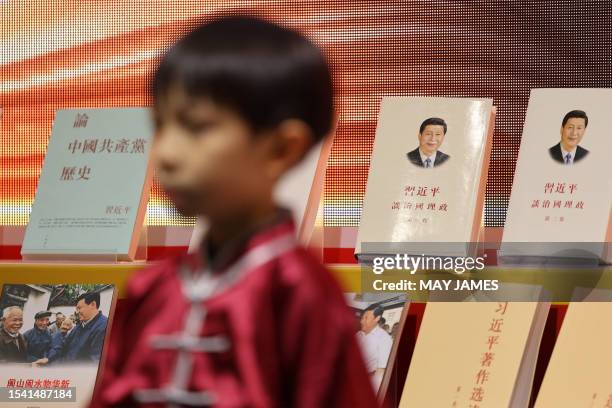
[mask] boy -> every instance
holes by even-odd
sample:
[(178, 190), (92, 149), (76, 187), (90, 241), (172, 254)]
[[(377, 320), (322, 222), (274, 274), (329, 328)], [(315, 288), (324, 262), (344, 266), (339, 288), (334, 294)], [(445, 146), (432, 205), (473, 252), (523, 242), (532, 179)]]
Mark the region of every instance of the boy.
[(355, 338), (354, 318), (345, 305), (340, 289), (327, 271), (305, 250), (296, 245), (291, 216), (276, 207), (271, 195), (276, 181), (330, 130), (332, 119), (332, 82), (325, 59), (315, 45), (293, 31), (250, 17), (226, 17), (197, 28), (169, 50), (155, 74), (153, 86), (157, 132), (153, 153), (158, 179), (179, 210), (186, 215), (204, 215), (210, 227), (198, 254), (170, 260), (136, 275), (129, 284), (124, 316), (116, 316), (105, 365), (90, 407), (163, 407), (195, 406), (238, 407), (375, 407), (377, 403)]

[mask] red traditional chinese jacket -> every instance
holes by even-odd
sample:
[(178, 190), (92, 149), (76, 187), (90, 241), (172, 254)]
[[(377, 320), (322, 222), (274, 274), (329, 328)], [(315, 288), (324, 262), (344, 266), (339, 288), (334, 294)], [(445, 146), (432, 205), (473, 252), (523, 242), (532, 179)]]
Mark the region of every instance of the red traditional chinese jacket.
[(176, 407), (191, 406), (238, 407), (377, 407), (377, 402), (356, 341), (354, 318), (345, 304), (341, 291), (332, 276), (314, 257), (295, 243), (293, 222), (287, 216), (250, 235), (225, 253), (222, 261), (206, 265), (202, 253), (177, 257), (137, 273), (128, 284), (128, 297), (114, 321), (106, 357), (90, 408), (115, 407)]

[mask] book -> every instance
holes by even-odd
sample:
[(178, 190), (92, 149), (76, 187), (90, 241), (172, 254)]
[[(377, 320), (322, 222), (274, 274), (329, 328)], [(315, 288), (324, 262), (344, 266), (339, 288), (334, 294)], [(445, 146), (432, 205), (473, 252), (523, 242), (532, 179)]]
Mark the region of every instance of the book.
[(612, 373), (610, 369), (612, 354), (610, 347), (612, 343), (612, 326), (609, 321), (612, 314), (612, 291), (607, 289), (594, 289), (580, 302), (573, 302), (569, 304), (535, 404), (535, 408), (554, 407), (612, 407)]
[(612, 239), (611, 209), (612, 185), (605, 176), (612, 173), (612, 162), (608, 156), (610, 151), (609, 132), (609, 107), (612, 102), (612, 89), (535, 89), (531, 91), (499, 255), (499, 261), (504, 264), (519, 263), (577, 263), (596, 264), (601, 261), (609, 263), (612, 259), (609, 244)]
[(105, 284), (33, 284), (12, 283), (3, 285), (0, 300), (0, 309), (4, 317), (0, 335), (0, 406), (5, 404), (16, 407), (31, 407), (42, 402), (50, 408), (74, 408), (88, 406), (96, 381), (100, 361), (103, 357), (105, 341), (108, 337), (110, 324), (116, 300), (115, 285)]
[(474, 253), (470, 244), (479, 242), (483, 229), (483, 207), (495, 112), (490, 99), (414, 97), (384, 97), (381, 105), (356, 245), (355, 254), (360, 260), (374, 254), (408, 253), (422, 255), (466, 256)]
[(484, 301), (477, 296), (471, 296), (463, 302), (428, 302), (425, 311), (401, 397), (399, 408), (418, 407), (526, 407), (529, 401), (539, 346), (550, 304), (546, 302), (522, 302)]
[(388, 390), (391, 376), (395, 363), (401, 335), (403, 331), (410, 303), (407, 298), (406, 294), (396, 293), (355, 293), (351, 292), (345, 294), (348, 305), (354, 311), (356, 320), (356, 335), (363, 354), (367, 369), (370, 374), (373, 387), (380, 401), (384, 400)]
[(153, 134), (153, 128), (149, 110), (144, 108), (110, 108), (106, 109), (75, 109), (59, 110), (56, 115), (28, 225), (26, 229), (21, 252), (24, 259), (63, 260), (134, 260), (137, 256), (146, 210), (152, 176), (151, 166), (149, 158)]

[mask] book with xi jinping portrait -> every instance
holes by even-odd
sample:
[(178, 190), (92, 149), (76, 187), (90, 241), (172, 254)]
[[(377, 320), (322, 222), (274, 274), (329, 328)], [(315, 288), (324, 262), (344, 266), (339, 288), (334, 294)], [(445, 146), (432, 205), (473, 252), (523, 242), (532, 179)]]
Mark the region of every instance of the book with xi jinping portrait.
[(612, 219), (611, 215), (612, 185), (610, 178), (612, 171), (609, 107), (612, 103), (612, 89), (574, 89), (535, 89), (531, 91), (508, 209), (499, 259), (503, 263), (551, 263), (555, 264), (612, 262), (612, 253), (609, 245), (612, 240)]
[(56, 115), (28, 225), (26, 231), (21, 253), (24, 259), (61, 260), (133, 260), (137, 258), (152, 176), (149, 157), (153, 134), (153, 128), (149, 110), (145, 108), (106, 108), (102, 109), (75, 109), (59, 110)]
[[(409, 242), (412, 254), (424, 254), (436, 256), (465, 256), (472, 254), (470, 244), (482, 240), (482, 216), (495, 113), (491, 99), (446, 98), (434, 97), (384, 97), (381, 104), (355, 252), (360, 260), (376, 255), (403, 252), (402, 246)], [(443, 243), (456, 243), (449, 246)]]

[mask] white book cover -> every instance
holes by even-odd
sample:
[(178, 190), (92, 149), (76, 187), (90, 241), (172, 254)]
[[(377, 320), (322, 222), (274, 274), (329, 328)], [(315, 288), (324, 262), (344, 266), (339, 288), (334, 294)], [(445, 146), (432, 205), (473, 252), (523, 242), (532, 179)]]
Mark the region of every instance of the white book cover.
[[(482, 209), (494, 119), (494, 110), (491, 99), (446, 98), (430, 97), (384, 97), (381, 104), (355, 252), (359, 255), (373, 252), (367, 248), (362, 248), (363, 243), (441, 243), (450, 242), (463, 243), (476, 242), (482, 225)], [(448, 255), (465, 256), (465, 253), (431, 253), (431, 255)]]
[(504, 230), (500, 255), (502, 259), (509, 256), (577, 257), (590, 256), (610, 261), (610, 256), (606, 254), (606, 242), (610, 242), (611, 234), (610, 220), (612, 197), (612, 162), (609, 158), (612, 145), (610, 137), (610, 107), (612, 103), (612, 89), (533, 89), (530, 97)]

